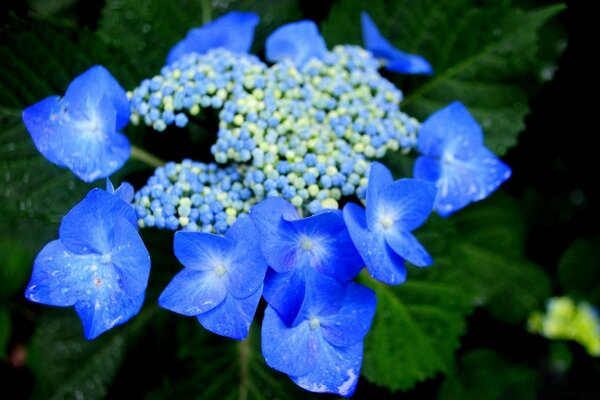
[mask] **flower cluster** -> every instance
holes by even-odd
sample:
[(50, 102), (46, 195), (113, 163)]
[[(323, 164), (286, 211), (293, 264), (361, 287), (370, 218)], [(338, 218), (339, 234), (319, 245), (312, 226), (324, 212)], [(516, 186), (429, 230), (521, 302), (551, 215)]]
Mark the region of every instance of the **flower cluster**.
[[(375, 293), (353, 281), (365, 265), (372, 278), (390, 284), (400, 284), (407, 279), (406, 261), (421, 268), (434, 262), (412, 232), (423, 224), (433, 209), (445, 216), (492, 193), (510, 174), (510, 170), (484, 146), (481, 129), (462, 104), (456, 102), (432, 115), (421, 125), (398, 108), (403, 94), (379, 74), (379, 68), (408, 73), (432, 73), (425, 59), (393, 48), (365, 13), (362, 18), (366, 48), (340, 45), (329, 52), (315, 24), (307, 20), (279, 27), (266, 41), (266, 56), (271, 66), (248, 54), (258, 17), (254, 13), (231, 13), (192, 31), (170, 51), (167, 65), (155, 76), (127, 94), (104, 68), (96, 66), (73, 81), (63, 99), (53, 96), (26, 109), (22, 117), (37, 147), (53, 163), (65, 166), (87, 182), (111, 174), (125, 162), (130, 152), (128, 140), (120, 133), (129, 119), (163, 132), (171, 123), (181, 128), (205, 108), (218, 109), (219, 129), (212, 150), (216, 164), (184, 160), (159, 167), (136, 194), (128, 183), (115, 190), (109, 180), (106, 191), (94, 189), (62, 219), (58, 240), (49, 243), (38, 255), (26, 295), (31, 301), (58, 306), (74, 306), (83, 321), (85, 336), (91, 339), (134, 316), (142, 305), (151, 263), (136, 227), (174, 229), (174, 253), (184, 267), (158, 297), (162, 307), (183, 315), (196, 317), (201, 325), (214, 333), (239, 340), (246, 338), (261, 298), (267, 302), (262, 327), (262, 351), (268, 365), (287, 374), (296, 384), (310, 391), (352, 396), (360, 374), (364, 340), (376, 310)], [(395, 179), (385, 166), (375, 161), (390, 151), (421, 152), (415, 164), (415, 179)]]
[(538, 312), (534, 312), (529, 318), (528, 323), (528, 327), (531, 332), (540, 334), (549, 339), (572, 340), (581, 344), (591, 356), (600, 356), (600, 317), (597, 309), (588, 303), (584, 302), (576, 304), (574, 300), (568, 297), (555, 297), (548, 300), (546, 313)]

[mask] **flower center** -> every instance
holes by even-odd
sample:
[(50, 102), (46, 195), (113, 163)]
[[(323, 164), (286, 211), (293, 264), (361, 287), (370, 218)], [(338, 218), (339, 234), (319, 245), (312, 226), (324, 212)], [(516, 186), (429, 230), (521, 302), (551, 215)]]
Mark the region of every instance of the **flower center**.
[(303, 238), (300, 244), (302, 249), (306, 251), (310, 251), (313, 247), (313, 244), (311, 240), (307, 238)]
[(385, 216), (381, 218), (380, 218), (379, 222), (384, 229), (387, 230), (391, 228), (394, 222), (390, 217), (386, 216)]
[(112, 257), (111, 253), (106, 253), (101, 256), (100, 262), (104, 264), (112, 263)]
[(320, 322), (318, 318), (316, 317), (314, 317), (309, 320), (309, 326), (311, 330), (312, 330), (316, 329), (320, 327)]
[(102, 280), (98, 277), (97, 276), (94, 280), (94, 285), (97, 287), (101, 286), (102, 282)]
[(223, 264), (218, 264), (215, 268), (214, 270), (217, 276), (221, 277), (227, 273), (227, 270)]

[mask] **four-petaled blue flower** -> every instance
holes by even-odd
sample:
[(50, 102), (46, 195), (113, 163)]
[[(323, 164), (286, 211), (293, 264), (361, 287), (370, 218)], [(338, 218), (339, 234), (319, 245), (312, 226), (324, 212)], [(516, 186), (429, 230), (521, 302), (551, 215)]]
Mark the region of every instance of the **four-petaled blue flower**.
[(286, 322), (290, 323), (295, 318), (302, 303), (305, 291), (305, 278), (308, 270), (315, 270), (344, 284), (352, 280), (365, 265), (352, 243), (340, 211), (336, 210), (325, 211), (301, 220), (295, 207), (282, 198), (274, 197), (267, 199), (252, 207), (250, 215), (260, 235), (260, 247), (270, 267), (266, 277), (263, 296), (272, 307), (277, 310)]
[(116, 195), (110, 194), (100, 189), (94, 189), (63, 218), (59, 232), (59, 239), (48, 243), (41, 251), (35, 259), (31, 280), (24, 295), (31, 301), (54, 306), (74, 306), (83, 323), (85, 338), (92, 339), (116, 325), (123, 323), (139, 312), (143, 302), (150, 270), (150, 260), (149, 255), (136, 229), (137, 221), (133, 208)]
[(390, 171), (380, 163), (374, 162), (371, 166), (367, 190), (366, 209), (350, 202), (344, 207), (343, 215), (351, 237), (366, 265), (370, 274), (376, 279), (389, 284), (400, 284), (406, 280), (405, 260), (417, 266), (427, 266), (432, 264), (433, 260), (411, 232), (423, 224), (432, 210), (437, 190), (433, 184), (413, 179), (402, 179), (394, 182)]
[(248, 53), (252, 45), (254, 34), (254, 30), (259, 21), (259, 16), (251, 12), (230, 12), (198, 28), (191, 29), (187, 34), (185, 38), (172, 47), (167, 57), (167, 64), (171, 64), (187, 54), (192, 53), (205, 54), (209, 49), (221, 48), (240, 53)]
[(352, 395), (359, 377), (363, 351), (363, 339), (369, 329), (375, 312), (376, 304), (375, 294), (371, 290), (356, 283), (350, 283), (345, 286), (330, 278), (311, 270), (306, 273), (307, 285), (301, 308), (293, 323), (287, 324), (271, 305), (266, 308), (262, 326), (262, 352), (268, 365), (275, 369), (288, 374), (296, 384), (312, 392), (333, 393), (347, 397)]
[(375, 57), (382, 59), (384, 68), (390, 71), (407, 74), (425, 74), (429, 75), (433, 74), (433, 69), (426, 59), (421, 56), (404, 52), (396, 48), (387, 40), (383, 37), (374, 22), (366, 12), (361, 12), (361, 18), (362, 32), (365, 48), (372, 52)]
[(482, 129), (461, 102), (453, 102), (448, 106), (432, 114), (422, 125), (419, 131), (418, 151), (423, 155), (417, 159), (414, 168), (414, 174), (415, 178), (432, 182), (436, 184), (438, 189), (435, 205), (436, 211), (442, 216), (446, 217), (470, 203), (485, 198), (498, 188), (511, 174), (510, 168), (495, 156), (484, 144)]
[(130, 156), (130, 145), (126, 136), (119, 132), (127, 125), (130, 113), (129, 101), (124, 90), (109, 72), (103, 66), (94, 66), (73, 80), (69, 86), (64, 97), (51, 96), (25, 109), (22, 116), (24, 122), (37, 148), (50, 162), (69, 169), (82, 180), (89, 182), (108, 176), (120, 168)]
[(176, 232), (174, 242), (174, 250), (176, 257), (186, 267), (174, 277), (159, 298), (159, 306), (187, 316), (196, 316), (201, 324), (207, 329), (217, 334), (241, 340), (246, 337), (262, 293), (263, 282), (267, 264), (256, 241), (257, 233), (249, 217), (241, 216), (229, 229), (224, 237), (219, 235), (197, 232)]
[(321, 59), (325, 56), (327, 49), (324, 39), (320, 34), (317, 26), (313, 21), (307, 20), (291, 23), (282, 26), (275, 30), (266, 40), (266, 50), (265, 55), (267, 59), (272, 62), (277, 62), (285, 60), (289, 60), (295, 65), (299, 67), (312, 58)]

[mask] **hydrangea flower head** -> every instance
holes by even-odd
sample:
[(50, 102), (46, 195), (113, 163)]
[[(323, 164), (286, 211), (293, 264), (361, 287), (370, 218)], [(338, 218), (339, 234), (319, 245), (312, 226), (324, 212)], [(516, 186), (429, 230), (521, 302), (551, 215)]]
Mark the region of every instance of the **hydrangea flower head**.
[(315, 215), (301, 219), (295, 207), (280, 197), (271, 197), (252, 207), (250, 215), (261, 237), (260, 244), (263, 253), (271, 269), (267, 274), (263, 295), (269, 304), (275, 308), (288, 322), (295, 318), (304, 298), (307, 270), (313, 270), (346, 284), (355, 277), (364, 265), (351, 240), (340, 211), (336, 210), (323, 211)]
[(82, 180), (89, 182), (108, 176), (121, 167), (130, 156), (130, 145), (128, 139), (119, 131), (127, 125), (130, 113), (130, 107), (125, 91), (103, 66), (95, 66), (74, 79), (69, 86), (64, 97), (51, 96), (25, 109), (22, 116), (24, 122), (37, 148), (50, 162), (69, 169)]
[(174, 248), (175, 255), (185, 268), (174, 277), (159, 298), (160, 306), (183, 315), (196, 316), (201, 324), (207, 329), (217, 334), (240, 340), (246, 337), (262, 293), (263, 280), (267, 268), (267, 264), (256, 241), (249, 240), (256, 237), (257, 233), (249, 217), (243, 215), (230, 227), (225, 236), (211, 234), (200, 232), (179, 232), (175, 233)]
[(224, 48), (233, 52), (242, 53), (248, 53), (251, 47), (254, 35), (254, 30), (259, 21), (259, 16), (251, 12), (230, 12), (198, 28), (191, 29), (183, 40), (177, 43), (170, 51), (167, 57), (167, 63), (171, 64), (187, 54), (192, 53), (205, 54), (209, 49), (220, 48)]
[(402, 179), (394, 182), (390, 171), (380, 163), (374, 162), (371, 166), (367, 191), (366, 210), (356, 204), (348, 203), (345, 207), (343, 213), (351, 238), (366, 264), (370, 274), (376, 279), (389, 284), (400, 284), (406, 280), (405, 260), (417, 266), (427, 266), (432, 264), (433, 260), (411, 232), (423, 224), (432, 210), (436, 192), (435, 186), (427, 182), (411, 179)]
[(31, 301), (54, 306), (74, 306), (83, 323), (85, 338), (92, 339), (116, 325), (124, 323), (138, 312), (142, 305), (150, 269), (150, 260), (149, 255), (136, 229), (136, 219), (134, 209), (117, 195), (110, 194), (100, 189), (92, 189), (82, 202), (77, 205), (63, 218), (59, 232), (59, 239), (48, 243), (36, 257), (31, 280), (24, 295)]
[(356, 283), (350, 283), (346, 286), (311, 269), (307, 274), (307, 287), (300, 311), (292, 324), (287, 324), (271, 305), (266, 308), (262, 328), (262, 350), (267, 364), (273, 368), (289, 375), (296, 384), (312, 392), (333, 393), (348, 397), (352, 395), (359, 377), (363, 351), (363, 339), (370, 327), (376, 306), (375, 294), (371, 290)]
[(461, 102), (454, 102), (446, 107), (432, 114), (422, 125), (419, 132), (418, 151), (423, 155), (417, 159), (414, 168), (414, 174), (415, 178), (435, 183), (438, 189), (435, 205), (436, 211), (442, 216), (447, 216), (462, 208), (472, 202), (480, 200), (488, 196), (500, 186), (511, 174), (510, 168), (500, 160), (484, 145), (482, 129)]
[(282, 26), (275, 30), (267, 39), (265, 44), (266, 48), (265, 57), (272, 62), (277, 62), (285, 60), (289, 60), (296, 66), (301, 66), (311, 58), (322, 59), (328, 51), (324, 39), (320, 34), (317, 26), (313, 21), (307, 20), (297, 22), (291, 23)]
[(372, 52), (374, 56), (382, 60), (384, 68), (390, 71), (407, 74), (433, 74), (433, 69), (426, 59), (421, 56), (412, 54), (406, 53), (396, 48), (387, 40), (383, 37), (374, 22), (366, 12), (361, 12), (361, 18), (362, 32), (365, 48)]

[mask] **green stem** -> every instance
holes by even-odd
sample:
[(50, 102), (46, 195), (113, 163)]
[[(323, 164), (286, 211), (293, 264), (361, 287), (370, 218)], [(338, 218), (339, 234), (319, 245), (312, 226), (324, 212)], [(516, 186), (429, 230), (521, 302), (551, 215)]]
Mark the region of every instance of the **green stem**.
[(206, 24), (212, 20), (212, 13), (211, 0), (202, 0), (201, 4), (202, 10), (202, 16), (203, 24)]
[(250, 350), (250, 331), (248, 335), (244, 340), (239, 342), (240, 371), (240, 383), (238, 397), (239, 400), (247, 400), (248, 396), (249, 372)]
[(134, 145), (131, 145), (131, 158), (137, 160), (146, 164), (154, 168), (157, 168), (165, 165), (165, 162), (157, 157)]

